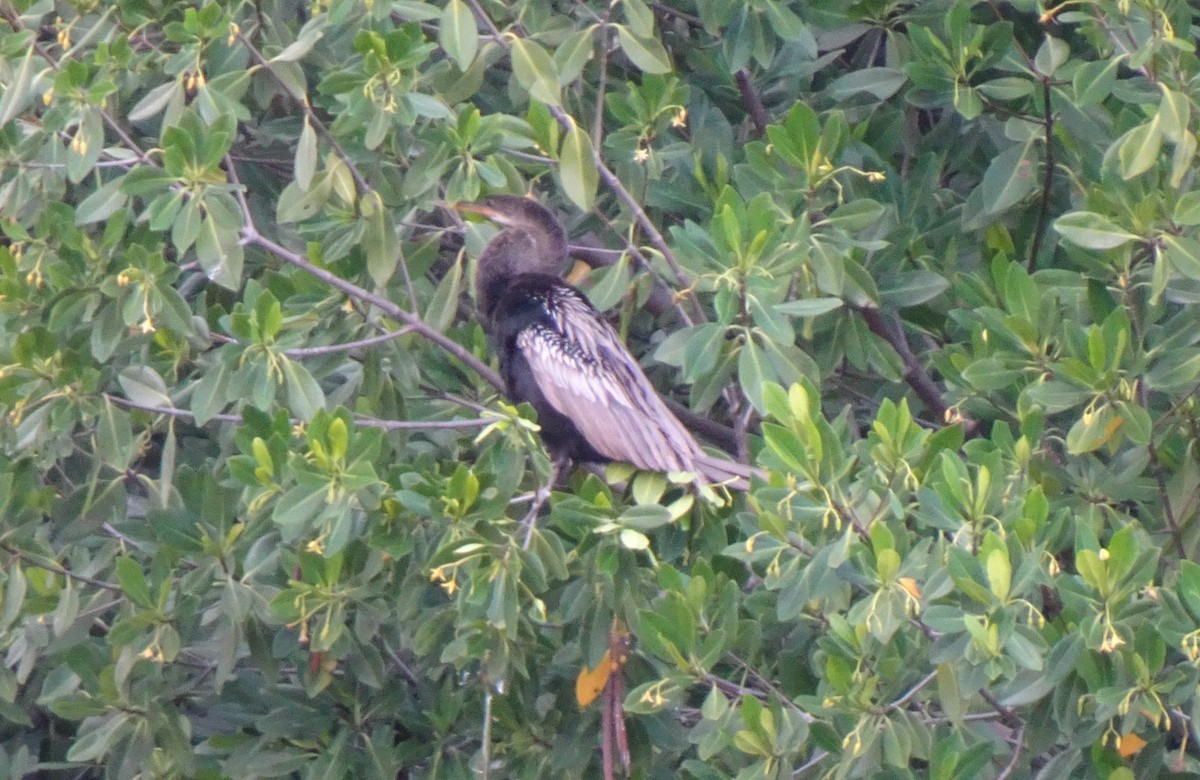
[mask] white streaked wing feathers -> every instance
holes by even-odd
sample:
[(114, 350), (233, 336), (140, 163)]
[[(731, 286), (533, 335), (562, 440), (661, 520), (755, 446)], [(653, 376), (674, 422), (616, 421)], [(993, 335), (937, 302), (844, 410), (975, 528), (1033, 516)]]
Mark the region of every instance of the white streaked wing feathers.
[[(585, 302), (565, 295), (556, 297), (549, 309), (557, 329), (533, 327), (520, 334), (515, 342), (528, 364), (535, 381), (550, 405), (571, 419), (584, 437), (600, 453), (615, 460), (627, 461), (642, 468), (663, 471), (694, 471), (698, 445), (666, 407), (614, 332)], [(575, 327), (576, 322), (586, 323), (587, 327)]]

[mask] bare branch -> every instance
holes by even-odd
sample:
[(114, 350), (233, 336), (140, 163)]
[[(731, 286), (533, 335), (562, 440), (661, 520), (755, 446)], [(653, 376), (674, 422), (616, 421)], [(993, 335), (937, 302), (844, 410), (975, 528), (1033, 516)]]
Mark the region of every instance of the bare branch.
[(741, 94), (743, 106), (753, 122), (756, 132), (756, 138), (764, 135), (770, 122), (770, 116), (763, 103), (760, 94), (753, 83), (747, 70), (743, 67), (735, 75), (735, 79)]
[[(938, 386), (925, 371), (919, 360), (913, 352), (901, 328), (875, 306), (861, 306), (856, 309), (861, 315), (871, 331), (889, 343), (901, 357), (904, 365), (904, 379), (928, 408), (936, 415), (939, 420), (946, 421), (950, 407), (946, 403)], [(960, 421), (967, 435), (972, 435), (978, 425), (972, 420), (963, 417)]]
[(372, 189), (358, 169), (357, 165), (313, 110), (306, 97), (293, 94), (287, 83), (275, 72), (270, 63), (242, 32), (238, 31), (236, 36), (258, 66), (270, 74), (283, 89), (290, 96), (299, 104), (307, 119), (330, 145), (334, 152), (345, 163), (361, 192), (366, 193)]
[[(233, 190), (243, 213), (244, 226), (242, 232), (244, 243), (253, 245), (270, 252), (286, 262), (312, 275), (353, 298), (374, 306), (387, 315), (399, 320), (464, 363), (495, 388), (503, 390), (503, 383), (499, 375), (464, 347), (424, 322), (416, 312), (409, 312), (391, 301), (371, 292), (311, 263), (299, 253), (290, 250), (262, 235), (257, 229), (241, 186)], [(234, 163), (226, 157), (226, 163), (231, 180), (236, 184), (240, 184)]]
[(406, 326), (399, 329), (393, 330), (374, 336), (354, 341), (307, 348), (299, 348), (287, 350), (282, 353), (290, 358), (297, 359), (327, 355), (371, 346), (398, 338), (414, 331), (413, 326)]
[[(355, 414), (354, 419), (355, 425), (366, 428), (374, 428), (387, 431), (410, 430), (447, 430), (479, 428), (494, 423), (498, 417), (487, 418), (413, 421), (407, 420), (388, 420)], [(155, 414), (160, 414), (178, 418), (195, 420), (194, 412), (173, 407), (155, 406), (140, 404), (125, 398), (106, 394), (102, 394), (106, 399), (125, 408), (137, 409)], [(212, 416), (210, 420), (239, 423), (245, 419), (241, 414), (218, 414)], [(303, 422), (297, 418), (291, 418), (289, 423), (296, 424)]]

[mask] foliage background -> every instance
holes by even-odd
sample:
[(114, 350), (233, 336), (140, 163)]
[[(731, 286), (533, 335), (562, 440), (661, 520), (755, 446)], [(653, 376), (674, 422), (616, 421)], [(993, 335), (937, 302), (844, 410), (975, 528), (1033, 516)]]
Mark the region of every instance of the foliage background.
[[(625, 704), (636, 777), (1194, 777), (1200, 632), (1200, 463), (1195, 392), (1200, 382), (1200, 194), (1195, 171), (1198, 84), (1195, 7), (1183, 0), (1081, 0), (1047, 8), (1032, 2), (763, 0), (358, 1), (3, 0), (0, 4), (0, 415), (0, 776), (361, 777), (597, 776), (599, 709), (576, 706), (574, 677), (601, 659), (615, 615), (633, 631)], [(548, 467), (529, 425), (499, 397), (484, 335), (470, 315), (469, 269), (491, 228), (454, 222), (436, 203), (533, 189), (558, 210), (595, 270), (585, 283), (664, 392), (714, 424), (708, 433), (772, 472), (731, 506), (709, 506), (652, 474), (619, 488), (578, 472), (522, 550), (513, 497), (533, 489)]]

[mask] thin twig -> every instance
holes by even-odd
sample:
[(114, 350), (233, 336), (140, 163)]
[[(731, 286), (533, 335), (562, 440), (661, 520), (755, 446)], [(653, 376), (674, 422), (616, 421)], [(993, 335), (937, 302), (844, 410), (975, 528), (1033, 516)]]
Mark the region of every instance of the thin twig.
[(604, 16), (599, 28), (600, 45), (599, 80), (594, 107), (594, 115), (591, 135), (593, 148), (600, 148), (603, 138), (603, 122), (607, 84), (607, 73), (609, 50), (608, 44), (611, 16), (614, 3), (606, 3)]
[(413, 327), (407, 325), (401, 328), (373, 336), (354, 341), (314, 347), (289, 349), (282, 353), (289, 358), (298, 359), (321, 356), (363, 348), (398, 338), (414, 331)]
[[(462, 419), (418, 421), (404, 420), (388, 420), (355, 414), (354, 419), (355, 425), (366, 428), (373, 428), (387, 431), (410, 430), (445, 430), (478, 428), (494, 423), (497, 418)], [(120, 406), (178, 418), (195, 420), (195, 414), (188, 410), (172, 407), (139, 404), (126, 398), (106, 394), (102, 394), (104, 398)], [(245, 421), (241, 414), (216, 414), (207, 418), (214, 421), (239, 423)], [(294, 425), (303, 422), (298, 418), (290, 418), (289, 422)]]
[[(601, 158), (600, 147), (594, 146), (592, 150), (593, 163), (596, 167), (601, 180), (613, 192), (630, 211), (652, 245), (657, 249), (672, 272), (680, 290), (686, 294), (692, 305), (692, 317), (699, 322), (705, 321), (704, 313), (691, 290), (691, 282), (664, 238), (640, 204)], [(575, 127), (574, 120), (560, 107), (551, 105), (546, 107), (562, 128), (568, 132)]]
[(1172, 541), (1180, 560), (1188, 560), (1182, 534), (1171, 503), (1164, 473), (1157, 449), (1152, 440), (1146, 445), (1156, 483), (1159, 500), (1162, 506)]
[(935, 670), (919, 681), (908, 691), (900, 697), (892, 702), (887, 706), (889, 710), (894, 710), (904, 706), (923, 688), (935, 679), (938, 673)]
[(656, 288), (661, 287), (670, 295), (672, 305), (676, 310), (682, 322), (687, 326), (691, 326), (695, 324), (694, 320), (667, 283), (656, 271), (637, 245), (627, 236), (618, 231), (606, 214), (598, 208), (594, 208), (593, 212), (614, 235), (618, 235), (624, 244), (627, 252), (637, 263), (640, 269), (650, 276)]
[(484, 23), (493, 39), (506, 50), (510, 48), (504, 39), (503, 35), (477, 0), (467, 0), (477, 19)]
[(306, 96), (295, 95), (287, 83), (275, 72), (270, 63), (242, 32), (238, 30), (236, 37), (259, 66), (271, 75), (290, 97), (299, 104), (307, 119), (330, 145), (334, 152), (347, 166), (361, 193), (368, 193), (372, 189), (358, 169), (357, 165), (313, 110)]
[(47, 570), (65, 577), (104, 589), (120, 593), (123, 589), (117, 584), (85, 576), (72, 571), (51, 560), (38, 555), (26, 552), (6, 542), (0, 544), (0, 548), (30, 565)]
[(1043, 119), (1045, 152), (1043, 182), (1037, 222), (1034, 231), (1026, 268), (1030, 273), (1034, 270), (1044, 237), (1049, 213), (1050, 197), (1055, 161), (1053, 149), (1053, 136), (1054, 120), (1051, 108), (1051, 85), (1049, 76), (1042, 76), (1044, 111)]
[(997, 780), (1007, 780), (1013, 773), (1019, 760), (1024, 740), (1027, 724), (1023, 721), (1017, 731), (1011, 743), (1012, 747), (1012, 753), (1010, 759), (1003, 769), (997, 776)]
[[(258, 232), (241, 185), (234, 188), (234, 194), (242, 210), (244, 224), (242, 230), (243, 242), (266, 250), (288, 263), (307, 272), (329, 285), (356, 299), (374, 306), (387, 315), (399, 320), (464, 363), (495, 388), (503, 390), (503, 383), (499, 375), (464, 347), (424, 322), (417, 313), (408, 311), (390, 301), (311, 263), (301, 255), (286, 248)], [(227, 158), (226, 163), (231, 181), (240, 185), (235, 164)]]

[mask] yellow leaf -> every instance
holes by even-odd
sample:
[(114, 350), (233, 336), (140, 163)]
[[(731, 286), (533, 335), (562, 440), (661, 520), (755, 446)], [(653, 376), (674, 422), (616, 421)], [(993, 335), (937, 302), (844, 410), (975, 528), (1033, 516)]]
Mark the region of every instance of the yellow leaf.
[(919, 601), (921, 598), (921, 593), (915, 579), (908, 577), (902, 577), (897, 580), (898, 582), (903, 589), (913, 598)]
[(1147, 742), (1141, 738), (1136, 734), (1132, 732), (1126, 735), (1117, 737), (1116, 744), (1118, 752), (1122, 758), (1128, 759), (1136, 755), (1140, 750), (1146, 746)]
[(578, 704), (581, 709), (586, 708), (602, 693), (615, 666), (612, 661), (610, 653), (607, 649), (599, 664), (594, 669), (582, 668), (576, 680), (576, 696)]

